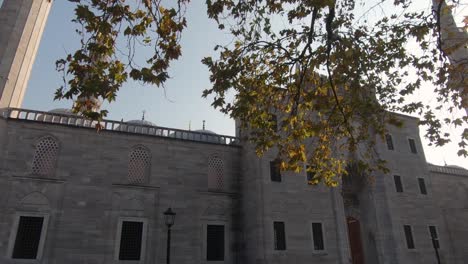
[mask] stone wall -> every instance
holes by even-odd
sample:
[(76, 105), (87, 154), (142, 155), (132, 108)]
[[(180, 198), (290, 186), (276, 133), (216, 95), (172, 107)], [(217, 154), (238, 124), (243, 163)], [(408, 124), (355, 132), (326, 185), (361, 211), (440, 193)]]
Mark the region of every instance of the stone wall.
[[(243, 241), (243, 263), (249, 264), (254, 263), (260, 264), (267, 263), (350, 263), (350, 257), (348, 249), (348, 240), (342, 199), (338, 189), (331, 189), (322, 185), (314, 186), (308, 185), (305, 170), (300, 173), (288, 172), (282, 172), (282, 182), (273, 182), (270, 177), (270, 162), (276, 158), (274, 149), (259, 159), (250, 144), (244, 142), (242, 158), (242, 172), (240, 188), (241, 198), (241, 204), (242, 224), (245, 229)], [(286, 245), (286, 250), (275, 250), (275, 243), (273, 221), (284, 222), (285, 227)], [(312, 234), (312, 222), (322, 222), (325, 250), (314, 250)]]
[[(452, 255), (448, 246), (450, 239), (443, 223), (442, 210), (437, 206), (435, 193), (431, 187), (432, 185), (419, 134), (418, 119), (406, 116), (398, 115), (399, 119), (403, 121), (403, 127), (397, 127), (389, 125), (388, 130), (393, 140), (394, 150), (388, 150), (385, 139), (378, 139), (378, 149), (379, 157), (388, 161), (387, 166), (391, 172), (387, 174), (381, 174), (376, 177), (382, 178), (383, 184), (378, 192), (384, 197), (375, 204), (384, 207), (377, 216), (387, 224), (379, 226), (380, 233), (385, 233), (384, 249), (387, 253), (381, 256), (381, 260), (388, 259), (389, 263), (416, 264), (437, 263), (428, 226), (437, 226), (441, 245), (440, 251), (442, 263), (453, 263)], [(411, 250), (407, 247), (403, 225), (411, 225), (415, 247)], [(403, 187), (403, 192), (397, 192), (395, 186), (394, 175), (400, 175)], [(418, 182), (419, 178), (423, 179), (427, 190), (427, 194), (422, 194)], [(412, 153), (410, 147), (408, 139), (414, 139), (417, 153)], [(393, 256), (392, 252), (396, 253), (395, 260)]]
[(429, 165), (430, 172), (432, 180), (432, 187), (434, 194), (435, 200), (442, 210), (443, 222), (448, 233), (446, 234), (450, 239), (449, 243), (446, 247), (454, 249), (451, 253), (454, 257), (456, 264), (462, 264), (467, 262), (468, 258), (468, 171), (463, 169), (446, 166), (441, 166)]
[[(0, 119), (0, 122), (7, 123), (7, 144), (1, 149), (0, 192), (0, 263), (16, 263), (10, 258), (14, 219), (21, 213), (30, 213), (49, 216), (42, 258), (38, 263), (114, 263), (118, 223), (120, 219), (127, 217), (143, 219), (147, 224), (145, 259), (138, 263), (164, 263), (166, 255), (166, 229), (162, 212), (170, 206), (177, 214), (172, 233), (172, 259), (174, 263), (205, 263), (206, 225), (212, 223), (224, 224), (226, 233), (226, 263), (236, 263), (237, 255), (234, 230), (239, 228), (235, 221), (238, 197), (239, 147), (234, 147), (112, 132), (97, 132), (92, 129), (67, 127), (59, 125)], [(45, 136), (52, 136), (59, 144), (59, 151), (54, 174), (46, 176), (34, 175), (31, 171), (37, 140)], [(127, 179), (129, 154), (133, 146), (145, 146), (151, 153), (151, 168), (147, 182), (139, 184), (130, 184)], [(214, 191), (207, 188), (208, 159), (213, 155), (220, 157), (224, 164), (224, 189)]]

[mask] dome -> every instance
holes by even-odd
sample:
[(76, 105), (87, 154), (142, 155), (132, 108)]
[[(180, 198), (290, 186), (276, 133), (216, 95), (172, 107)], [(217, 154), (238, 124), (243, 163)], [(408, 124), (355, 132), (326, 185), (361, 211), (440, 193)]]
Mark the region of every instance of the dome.
[(194, 132), (202, 133), (207, 134), (211, 134), (216, 135), (218, 134), (214, 132), (209, 130), (202, 129), (193, 131)]
[(161, 129), (156, 129), (157, 125), (155, 123), (145, 120), (130, 120), (116, 127), (114, 130), (135, 133), (146, 134), (157, 135), (161, 135), (162, 132)]
[(71, 109), (63, 108), (58, 108), (50, 110), (46, 113), (41, 114), (37, 115), (36, 119), (34, 120), (45, 122), (67, 124), (71, 122), (75, 122), (75, 121), (80, 118), (75, 118), (75, 116), (78, 117), (78, 115), (73, 113)]
[(47, 112), (51, 113), (62, 114), (72, 115), (76, 115), (71, 109), (65, 108), (55, 108), (57, 109), (53, 109)]
[(220, 137), (214, 132), (209, 130), (201, 129), (200, 130), (188, 131), (177, 131), (170, 134), (169, 133), (169, 137), (175, 138), (182, 139), (197, 141), (215, 143), (221, 143), (225, 142), (225, 139)]
[(155, 126), (157, 125), (149, 121), (145, 120), (131, 120), (126, 122), (128, 124), (138, 125), (145, 126)]
[(457, 165), (446, 165), (446, 167), (448, 167), (458, 169), (467, 170), (465, 168)]

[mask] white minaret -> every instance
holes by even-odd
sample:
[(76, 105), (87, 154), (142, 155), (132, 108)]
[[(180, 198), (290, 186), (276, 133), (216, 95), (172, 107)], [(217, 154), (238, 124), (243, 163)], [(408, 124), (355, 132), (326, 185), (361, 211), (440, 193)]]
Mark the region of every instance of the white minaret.
[(21, 107), (30, 74), (36, 55), (40, 41), (53, 0), (4, 0), (0, 10), (0, 108), (9, 107)]
[(468, 32), (457, 26), (453, 17), (451, 10), (446, 10), (445, 0), (433, 0), (433, 9), (438, 10), (440, 2), (442, 3), (440, 20), (442, 49), (445, 51), (449, 58), (450, 63), (456, 67), (461, 67), (460, 75), (451, 76), (453, 82), (458, 83), (460, 89), (462, 90), (463, 98), (462, 98), (466, 113), (468, 114), (468, 88), (467, 81), (461, 78), (468, 76)]

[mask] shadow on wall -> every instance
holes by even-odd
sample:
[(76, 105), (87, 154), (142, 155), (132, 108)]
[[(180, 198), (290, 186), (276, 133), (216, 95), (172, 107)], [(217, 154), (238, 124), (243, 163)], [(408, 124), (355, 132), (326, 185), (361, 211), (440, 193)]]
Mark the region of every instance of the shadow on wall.
[(467, 209), (468, 209), (468, 185), (466, 184), (461, 184), (459, 187), (458, 194), (458, 198), (462, 200), (459, 201), (464, 201), (464, 204), (462, 204), (462, 208)]

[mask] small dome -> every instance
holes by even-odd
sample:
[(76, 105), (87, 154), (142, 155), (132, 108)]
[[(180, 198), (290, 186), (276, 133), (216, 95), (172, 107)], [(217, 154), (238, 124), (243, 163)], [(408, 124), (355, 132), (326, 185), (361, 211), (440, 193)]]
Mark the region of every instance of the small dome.
[(194, 132), (209, 134), (216, 135), (218, 134), (214, 132), (209, 130), (202, 129), (193, 131)]
[(218, 136), (215, 132), (209, 130), (199, 129), (201, 130), (187, 131), (177, 131), (170, 134), (169, 133), (169, 137), (181, 139), (197, 141), (215, 143), (223, 143), (225, 140)]
[(457, 165), (446, 165), (446, 167), (448, 167), (458, 169), (467, 170), (465, 168)]
[[(77, 119), (79, 119), (78, 115), (73, 113), (71, 109), (63, 108), (58, 108), (48, 111), (48, 112), (37, 115), (35, 120), (43, 122), (58, 123), (63, 124), (67, 124), (70, 122), (76, 122)], [(79, 122), (81, 125), (81, 120)], [(67, 115), (65, 116), (62, 115)]]
[(161, 135), (162, 132), (161, 129), (157, 129), (157, 125), (149, 121), (145, 120), (131, 120), (126, 122), (125, 122), (115, 128), (114, 130), (127, 132), (144, 134)]
[(131, 120), (126, 122), (128, 124), (138, 125), (147, 126), (155, 126), (157, 125), (149, 121), (145, 120)]
[(76, 115), (77, 114), (73, 113), (71, 109), (65, 108), (55, 108), (57, 109), (53, 109), (47, 112), (51, 113), (62, 114), (72, 115)]

